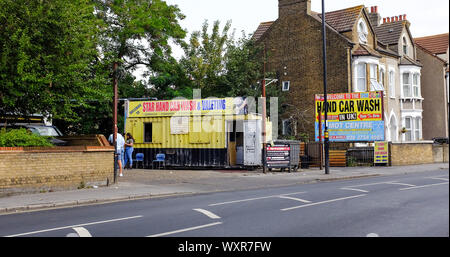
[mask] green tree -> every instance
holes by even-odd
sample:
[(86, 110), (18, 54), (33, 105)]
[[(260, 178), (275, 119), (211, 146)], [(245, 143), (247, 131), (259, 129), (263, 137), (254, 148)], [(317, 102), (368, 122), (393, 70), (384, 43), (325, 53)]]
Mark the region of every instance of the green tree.
[(208, 21), (203, 22), (202, 31), (194, 31), (191, 35), (189, 42), (190, 43), (185, 45), (184, 50), (185, 54), (180, 62), (191, 79), (194, 87), (202, 90), (202, 97), (216, 96), (219, 97), (223, 95), (223, 91), (222, 89), (224, 84), (223, 77), (225, 73), (226, 59), (226, 54), (229, 38), (228, 33), (232, 23), (228, 21), (220, 33), (220, 21), (215, 21), (213, 25), (211, 35), (208, 31), (209, 27)]
[(89, 106), (87, 99), (104, 99), (109, 96), (105, 89), (106, 78), (100, 68), (97, 56), (97, 43), (98, 21), (93, 14), (94, 8), (90, 0), (42, 0), (38, 1), (18, 0), (0, 0), (0, 115), (9, 114), (29, 115), (35, 113), (39, 113), (56, 118), (73, 121), (79, 119), (74, 109), (83, 106)]

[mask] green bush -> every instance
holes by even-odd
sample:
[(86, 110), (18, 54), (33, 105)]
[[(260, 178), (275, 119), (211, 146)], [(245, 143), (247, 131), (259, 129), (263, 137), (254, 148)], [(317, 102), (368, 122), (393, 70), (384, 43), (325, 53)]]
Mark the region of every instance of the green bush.
[(15, 129), (7, 130), (3, 127), (0, 131), (0, 147), (24, 147), (43, 146), (41, 147), (54, 146), (48, 141), (48, 137), (44, 137), (39, 135), (34, 134), (31, 132), (23, 128), (19, 129)]

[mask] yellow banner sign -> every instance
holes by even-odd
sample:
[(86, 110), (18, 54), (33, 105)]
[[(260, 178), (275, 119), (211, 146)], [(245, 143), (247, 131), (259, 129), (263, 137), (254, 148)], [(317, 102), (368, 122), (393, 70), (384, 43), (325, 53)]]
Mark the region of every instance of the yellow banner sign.
[(209, 99), (179, 100), (151, 101), (130, 101), (128, 107), (128, 118), (144, 117), (167, 116), (171, 116), (178, 115), (176, 116), (197, 115), (221, 115), (244, 114), (246, 106), (245, 101), (241, 98), (224, 98), (220, 99)]
[[(383, 113), (382, 92), (366, 92), (362, 93), (354, 93), (332, 94), (327, 95), (328, 109), (328, 122), (351, 121), (379, 121), (383, 120)], [(324, 121), (324, 115), (325, 111), (324, 104), (324, 99), (323, 95), (316, 95), (315, 107), (316, 113), (315, 117), (317, 123), (319, 120), (319, 113), (321, 116), (321, 120)]]

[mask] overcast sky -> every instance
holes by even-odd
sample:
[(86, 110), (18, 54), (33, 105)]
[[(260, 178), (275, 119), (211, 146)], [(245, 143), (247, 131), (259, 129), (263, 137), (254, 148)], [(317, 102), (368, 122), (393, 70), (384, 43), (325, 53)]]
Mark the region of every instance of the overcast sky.
[[(269, 21), (275, 21), (278, 17), (278, 0), (166, 0), (167, 4), (178, 5), (182, 13), (186, 15), (186, 19), (181, 22), (181, 25), (189, 32), (200, 30), (205, 19), (209, 20), (211, 25), (214, 20), (220, 20), (222, 25), (228, 20), (232, 20), (232, 27), (236, 29), (236, 37), (241, 36), (240, 31), (244, 30), (247, 34), (254, 33), (260, 22)], [(449, 4), (448, 0), (325, 0), (325, 12), (343, 9), (359, 5), (363, 5), (367, 7), (378, 6), (378, 11), (382, 17), (389, 17), (406, 14), (408, 19), (411, 23), (411, 31), (414, 37), (418, 37), (437, 34), (446, 33), (449, 31)], [(316, 12), (321, 12), (321, 0), (312, 0), (312, 10)]]
[[(252, 34), (261, 22), (270, 21), (275, 21), (278, 17), (278, 0), (165, 0), (169, 5), (178, 5), (181, 11), (186, 17), (181, 23), (182, 27), (189, 32), (200, 30), (204, 21), (208, 20), (210, 25), (216, 20), (221, 21), (221, 28), (230, 19), (232, 23), (232, 29), (235, 29), (237, 38), (241, 37), (241, 30), (248, 34)], [(448, 0), (325, 0), (325, 11), (327, 12), (342, 9), (359, 5), (363, 5), (367, 7), (378, 6), (378, 11), (382, 17), (389, 17), (406, 14), (408, 19), (411, 23), (411, 32), (414, 37), (419, 37), (445, 33), (449, 33), (449, 4)], [(322, 0), (312, 0), (312, 10), (316, 12), (321, 12), (322, 8), (321, 4)], [(182, 54), (181, 49), (173, 47), (174, 57), (179, 58)], [(188, 34), (186, 40), (190, 39)]]

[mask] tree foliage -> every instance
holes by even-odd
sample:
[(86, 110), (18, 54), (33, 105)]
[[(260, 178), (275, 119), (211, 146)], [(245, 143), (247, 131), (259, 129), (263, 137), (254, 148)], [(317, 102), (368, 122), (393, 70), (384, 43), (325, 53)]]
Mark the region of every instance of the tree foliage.
[(86, 99), (103, 99), (108, 96), (105, 90), (105, 77), (98, 65), (97, 52), (98, 22), (93, 14), (94, 6), (87, 0), (58, 0), (52, 1), (0, 0), (0, 60), (0, 115), (15, 113), (26, 115), (35, 113), (50, 114), (54, 118), (59, 118), (67, 120), (75, 120), (79, 117), (73, 108), (89, 105)]

